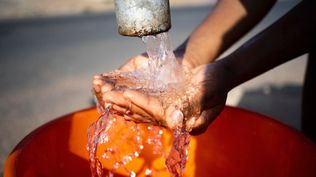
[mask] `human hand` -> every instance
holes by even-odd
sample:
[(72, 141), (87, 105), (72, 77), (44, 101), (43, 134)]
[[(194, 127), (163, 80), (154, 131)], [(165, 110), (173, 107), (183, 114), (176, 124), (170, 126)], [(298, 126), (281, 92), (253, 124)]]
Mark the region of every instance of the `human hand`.
[[(173, 129), (180, 124), (184, 116), (180, 109), (183, 103), (176, 101), (165, 109), (158, 98), (141, 93), (133, 90), (119, 91), (112, 91), (111, 84), (105, 84), (107, 89), (100, 89), (107, 94), (103, 94), (103, 99), (105, 103), (110, 103), (114, 106), (112, 108), (122, 115), (123, 115), (126, 120), (131, 120), (137, 122), (149, 122)], [(191, 81), (191, 85), (196, 85), (196, 91), (189, 101), (189, 105), (194, 105), (194, 109), (197, 110), (197, 117), (193, 123), (192, 129), (191, 134), (199, 134), (205, 131), (210, 123), (211, 123), (222, 110), (225, 104), (228, 90), (226, 89), (225, 82), (225, 70), (215, 64), (211, 64), (207, 65), (203, 65), (192, 70), (193, 75)], [(138, 66), (137, 64), (130, 66)], [(187, 124), (184, 126), (192, 126)], [(193, 122), (187, 122), (191, 124)], [(102, 88), (104, 88), (103, 84)]]
[(220, 65), (216, 63), (212, 64), (202, 65), (194, 69), (193, 72), (192, 82), (196, 84), (198, 91), (194, 97), (193, 102), (197, 103), (201, 111), (200, 115), (196, 120), (194, 124), (193, 128), (190, 134), (195, 135), (201, 134), (206, 131), (209, 125), (222, 111), (225, 105), (229, 89), (230, 89), (227, 81), (228, 75), (227, 70)]
[[(194, 135), (200, 134), (207, 130), (208, 125), (218, 116), (224, 107), (226, 101), (228, 89), (227, 85), (225, 83), (226, 71), (222, 68), (215, 64), (209, 64), (200, 66), (192, 70), (193, 75), (190, 81), (190, 86), (194, 86), (195, 92), (188, 101), (190, 105), (193, 105), (187, 109), (192, 109), (197, 110), (197, 117), (193, 123), (192, 129), (190, 133)], [(132, 90), (128, 90), (123, 93), (124, 98), (130, 101), (138, 107), (135, 110), (131, 109), (132, 112), (136, 113), (140, 116), (147, 117), (158, 120), (160, 125), (163, 125), (171, 129), (176, 127), (180, 123), (178, 118), (183, 118), (184, 115), (179, 111), (179, 107), (186, 103), (176, 102), (170, 105), (167, 109), (164, 110), (161, 102), (155, 97), (149, 96)], [(136, 115), (134, 118), (132, 114), (129, 118), (132, 120), (140, 121)], [(190, 129), (191, 123), (193, 122), (188, 122), (184, 125)], [(142, 112), (138, 112), (139, 108), (149, 114), (142, 114)]]
[[(102, 74), (95, 74), (93, 78), (93, 91), (97, 98), (99, 103), (104, 106), (103, 95), (104, 94), (107, 92), (112, 90), (113, 89), (113, 85), (107, 81), (103, 79)], [(148, 59), (148, 55), (144, 53), (143, 54), (137, 55), (131, 58), (123, 65), (116, 70), (126, 72), (131, 72), (139, 69), (143, 67), (147, 64)]]
[[(144, 67), (148, 66), (148, 58), (149, 60), (147, 53), (142, 53), (131, 58), (123, 65), (116, 70), (117, 71), (128, 72), (132, 72), (136, 70), (138, 70)], [(103, 79), (102, 74), (98, 74), (93, 77), (93, 91), (97, 98), (99, 103), (102, 105), (105, 103), (102, 98), (105, 93), (112, 90), (113, 89), (113, 85), (107, 81)], [(174, 51), (177, 61), (187, 68), (192, 68), (190, 62), (186, 62), (183, 58), (185, 50), (179, 49), (181, 50), (178, 50)]]
[(148, 55), (146, 53), (142, 53), (142, 54), (137, 55), (131, 58), (124, 64), (120, 67), (117, 69), (121, 71), (131, 72), (139, 69), (146, 66), (146, 65), (148, 61)]
[[(125, 72), (131, 72), (143, 68), (141, 67), (146, 67), (148, 60), (148, 56), (146, 53), (142, 53), (131, 58), (124, 64), (117, 69), (117, 70)], [(93, 87), (95, 92), (100, 93), (104, 93), (107, 91), (113, 90), (112, 89), (111, 84), (106, 83), (103, 79), (102, 81), (102, 74), (98, 74), (94, 76), (93, 81)], [(183, 58), (184, 55), (183, 50), (177, 50), (179, 51), (175, 51), (175, 56), (179, 63), (181, 63), (181, 65), (185, 66), (188, 68), (193, 68), (190, 66), (190, 62), (186, 62)]]

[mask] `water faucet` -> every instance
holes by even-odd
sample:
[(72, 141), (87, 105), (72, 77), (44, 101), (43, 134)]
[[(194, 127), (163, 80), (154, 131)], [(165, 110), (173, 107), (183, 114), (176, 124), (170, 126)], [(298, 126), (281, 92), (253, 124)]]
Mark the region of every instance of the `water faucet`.
[(171, 27), (170, 11), (169, 0), (115, 0), (115, 10), (117, 23), (118, 27), (118, 31), (121, 35), (128, 36), (141, 36), (152, 35), (168, 31)]

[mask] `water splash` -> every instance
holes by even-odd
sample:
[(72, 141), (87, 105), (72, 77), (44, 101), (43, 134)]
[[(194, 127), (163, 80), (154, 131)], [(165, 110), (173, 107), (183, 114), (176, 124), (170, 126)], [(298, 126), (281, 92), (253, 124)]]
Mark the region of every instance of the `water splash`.
[[(165, 86), (171, 83), (182, 83), (185, 78), (184, 70), (183, 69), (176, 59), (175, 55), (174, 55), (170, 40), (168, 34), (169, 33), (161, 33), (154, 36), (145, 36), (141, 38), (146, 45), (147, 53), (150, 59), (148, 63), (149, 73), (148, 71), (149, 76), (149, 80), (155, 81), (158, 83), (153, 83), (152, 86), (157, 88), (157, 85), (164, 84)], [(158, 89), (166, 89), (164, 88), (160, 88), (158, 85)]]
[[(102, 149), (103, 151), (101, 157), (105, 160), (111, 160), (112, 168), (109, 172), (109, 176), (113, 176), (112, 172), (118, 168), (123, 167), (134, 158), (138, 156), (142, 149), (142, 141), (138, 125), (132, 122), (128, 122), (120, 117), (114, 115), (109, 105), (102, 113), (98, 120), (93, 123), (89, 128), (88, 133), (88, 144), (87, 148), (89, 152), (90, 163), (90, 167), (92, 172), (93, 177), (101, 176), (105, 176), (101, 161), (99, 160), (97, 152), (98, 148), (103, 145)], [(125, 170), (133, 177), (134, 172), (127, 169)], [(128, 146), (124, 146), (124, 150), (120, 145), (127, 142)], [(124, 131), (128, 128), (131, 131)]]
[[(113, 176), (114, 172), (119, 168), (123, 168), (131, 177), (137, 174), (125, 167), (133, 158), (137, 158), (147, 143), (154, 146), (152, 154), (159, 154), (166, 159), (166, 166), (172, 175), (176, 177), (182, 176), (188, 157), (188, 149), (190, 141), (190, 137), (189, 133), (195, 121), (195, 117), (199, 114), (199, 110), (189, 104), (191, 102), (195, 92), (194, 86), (190, 85), (189, 81), (191, 74), (180, 65), (176, 59), (167, 33), (162, 33), (155, 36), (146, 36), (142, 38), (147, 48), (147, 53), (149, 57), (147, 65), (140, 69), (132, 72), (116, 71), (101, 75), (105, 81), (113, 83), (114, 90), (123, 91), (127, 89), (135, 90), (157, 97), (162, 104), (165, 110), (171, 105), (176, 106), (182, 116), (178, 116), (179, 125), (173, 131), (173, 139), (172, 146), (169, 155), (163, 147), (162, 141), (163, 135), (163, 131), (161, 127), (157, 127), (157, 122), (150, 122), (147, 126), (147, 131), (142, 131), (139, 124), (125, 121), (123, 117), (113, 110), (110, 105), (104, 105), (100, 92), (95, 92), (98, 104), (98, 109), (101, 114), (100, 118), (89, 127), (88, 134), (88, 147), (92, 177), (98, 177), (105, 176), (105, 170), (99, 157), (98, 150), (102, 151), (101, 156), (103, 160), (112, 161), (108, 176)], [(148, 176), (157, 172), (153, 169), (146, 169), (145, 174)], [(129, 146), (125, 148), (119, 145), (126, 144), (126, 141)]]
[(170, 151), (168, 156), (166, 160), (166, 165), (169, 171), (174, 177), (178, 177), (182, 176), (183, 172), (185, 168), (186, 163), (188, 159), (188, 148), (190, 141), (190, 136), (188, 132), (184, 131), (174, 130), (173, 135), (174, 133), (174, 139), (171, 151)]

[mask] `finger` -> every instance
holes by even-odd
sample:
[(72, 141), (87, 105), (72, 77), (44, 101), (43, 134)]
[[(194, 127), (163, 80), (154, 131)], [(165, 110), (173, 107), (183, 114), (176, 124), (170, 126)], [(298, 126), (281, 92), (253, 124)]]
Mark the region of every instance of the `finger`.
[(147, 63), (148, 59), (145, 54), (142, 54), (130, 59), (127, 63), (119, 68), (119, 70), (124, 71), (132, 71), (136, 70), (140, 68), (146, 63)]
[(139, 55), (139, 56), (135, 58), (134, 63), (134, 65), (136, 69), (140, 69), (142, 67), (146, 64), (147, 64), (148, 60), (148, 55), (146, 54), (143, 54)]
[(127, 108), (119, 106), (120, 105), (112, 104), (112, 109), (114, 110), (118, 113), (122, 115), (126, 114), (130, 114), (131, 113), (127, 111), (129, 111)]
[(207, 129), (209, 124), (209, 120), (213, 118), (211, 118), (212, 114), (212, 110), (206, 110), (208, 111), (203, 111), (201, 115), (199, 117), (195, 122), (193, 127), (190, 133), (192, 135), (198, 135), (204, 133)]
[[(143, 114), (145, 113), (140, 114), (133, 112), (135, 111), (130, 111), (130, 110), (124, 107), (119, 106), (114, 104), (113, 106), (112, 104), (112, 109), (114, 109), (118, 114), (123, 115), (123, 118), (128, 121), (133, 121), (137, 123), (150, 123), (157, 124), (157, 122), (150, 117), (149, 116), (148, 114)], [(133, 109), (135, 110), (135, 106)]]
[(103, 101), (107, 103), (115, 104), (122, 107), (128, 107), (130, 101), (124, 97), (122, 92), (120, 91), (110, 91), (106, 93), (103, 96)]
[(178, 127), (179, 128), (181, 128), (183, 124), (183, 120), (184, 116), (182, 112), (174, 106), (169, 106), (166, 111), (166, 126), (171, 129), (174, 129)]
[(164, 111), (162, 106), (159, 100), (155, 97), (143, 94), (139, 92), (131, 90), (128, 90), (124, 92), (124, 97), (131, 100), (134, 104), (141, 108), (159, 120), (163, 120), (162, 119), (164, 115)]
[(135, 67), (132, 60), (135, 60), (133, 58), (131, 59), (125, 64), (118, 68), (119, 70), (124, 71), (132, 71), (136, 69), (134, 69)]
[(151, 119), (151, 122), (153, 122), (153, 118), (152, 120), (151, 115), (136, 105), (131, 102), (130, 102), (128, 106), (120, 106), (115, 104), (111, 107), (115, 110), (122, 114), (125, 114), (130, 116), (136, 114), (134, 115), (140, 116), (147, 119)]
[(101, 74), (95, 74), (93, 77), (93, 79), (101, 79), (102, 78)]
[(138, 114), (133, 114), (129, 115), (124, 115), (124, 119), (127, 121), (132, 121), (138, 123), (151, 123), (151, 119), (149, 119)]
[(95, 75), (93, 78), (93, 87), (95, 91), (96, 92), (100, 92), (101, 90), (101, 86), (104, 85), (104, 82), (101, 75)]
[(124, 97), (122, 92), (118, 91), (111, 91), (104, 94), (103, 99), (105, 102), (114, 104), (113, 105), (113, 109), (114, 109), (122, 114), (126, 114), (127, 112), (127, 111), (140, 115), (144, 117), (152, 117), (152, 115), (142, 108), (132, 102), (131, 100)]
[(199, 117), (195, 122), (192, 131), (189, 133), (192, 135), (198, 135), (204, 133), (207, 129), (209, 125), (220, 113), (223, 110), (224, 104), (219, 104), (212, 108), (204, 111), (202, 113)]
[(103, 93), (103, 94), (107, 92), (112, 90), (114, 87), (113, 85), (108, 83), (103, 83), (105, 84), (101, 86), (101, 93)]
[(94, 91), (98, 93), (99, 92), (104, 93), (113, 89), (113, 83), (105, 80), (104, 79), (102, 76), (103, 75), (95, 75), (93, 78), (93, 85)]

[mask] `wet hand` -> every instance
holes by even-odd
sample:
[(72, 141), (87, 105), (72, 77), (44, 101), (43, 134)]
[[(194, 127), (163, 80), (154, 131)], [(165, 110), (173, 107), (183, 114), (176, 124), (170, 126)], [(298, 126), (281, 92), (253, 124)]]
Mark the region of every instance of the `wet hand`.
[[(139, 92), (130, 90), (123, 91), (111, 91), (111, 87), (109, 83), (106, 89), (101, 89), (101, 91), (107, 94), (103, 94), (103, 99), (105, 103), (111, 103), (116, 111), (124, 116), (125, 120), (131, 120), (137, 122), (148, 122), (173, 129), (178, 125), (181, 124), (180, 120), (182, 120), (184, 116), (177, 106), (179, 105), (175, 103), (171, 105), (165, 110), (157, 97), (150, 96)], [(197, 106), (200, 111), (200, 113), (193, 126), (191, 134), (199, 134), (205, 131), (210, 123), (213, 121), (222, 110), (225, 104), (227, 95), (227, 90), (225, 84), (225, 71), (215, 64), (211, 64), (209, 65), (203, 65), (192, 70), (193, 76), (191, 82), (196, 86), (198, 90), (193, 97), (192, 103), (193, 102), (198, 104), (191, 104)]]
[[(93, 77), (93, 91), (96, 96), (97, 96), (99, 103), (100, 101), (103, 105), (104, 103), (104, 101), (102, 101), (102, 96), (107, 92), (112, 90), (113, 88), (113, 84), (107, 81), (102, 78), (102, 74), (98, 74)], [(148, 59), (148, 55), (144, 53), (133, 57), (128, 60), (125, 64), (118, 68), (119, 71), (131, 72), (139, 69), (146, 66)]]
[[(200, 110), (194, 123), (190, 133), (194, 135), (200, 134), (207, 130), (208, 125), (217, 117), (224, 108), (228, 92), (225, 80), (226, 76), (226, 70), (214, 64), (200, 66), (192, 70), (193, 76), (191, 80), (192, 85), (196, 86), (197, 90), (190, 101), (190, 105), (196, 106), (194, 108)], [(179, 119), (183, 119), (184, 114), (178, 109), (179, 103), (171, 104), (165, 111), (162, 105), (158, 98), (146, 95), (135, 91), (128, 90), (122, 93), (126, 102), (120, 102), (122, 107), (126, 107), (128, 102), (133, 106), (127, 109), (134, 113), (128, 116), (130, 120), (142, 122), (142, 119), (152, 120), (156, 120), (158, 124), (172, 129), (182, 123)], [(192, 125), (187, 124), (192, 122), (187, 122), (186, 126), (192, 126)], [(108, 101), (112, 100), (110, 97)], [(107, 96), (111, 97), (113, 96), (109, 95)], [(135, 105), (135, 109), (132, 107)]]
[(131, 58), (123, 65), (117, 70), (126, 71), (134, 71), (139, 69), (143, 67), (146, 67), (148, 59), (148, 55), (145, 53), (138, 55)]
[(193, 72), (192, 82), (196, 84), (198, 91), (194, 97), (193, 101), (199, 105), (201, 112), (199, 116), (196, 120), (193, 127), (192, 131), (190, 133), (193, 135), (197, 135), (202, 133), (206, 131), (209, 125), (222, 111), (225, 105), (227, 97), (227, 94), (229, 90), (227, 79), (228, 74), (226, 70), (218, 64), (214, 63), (215, 64), (202, 65), (194, 69)]

